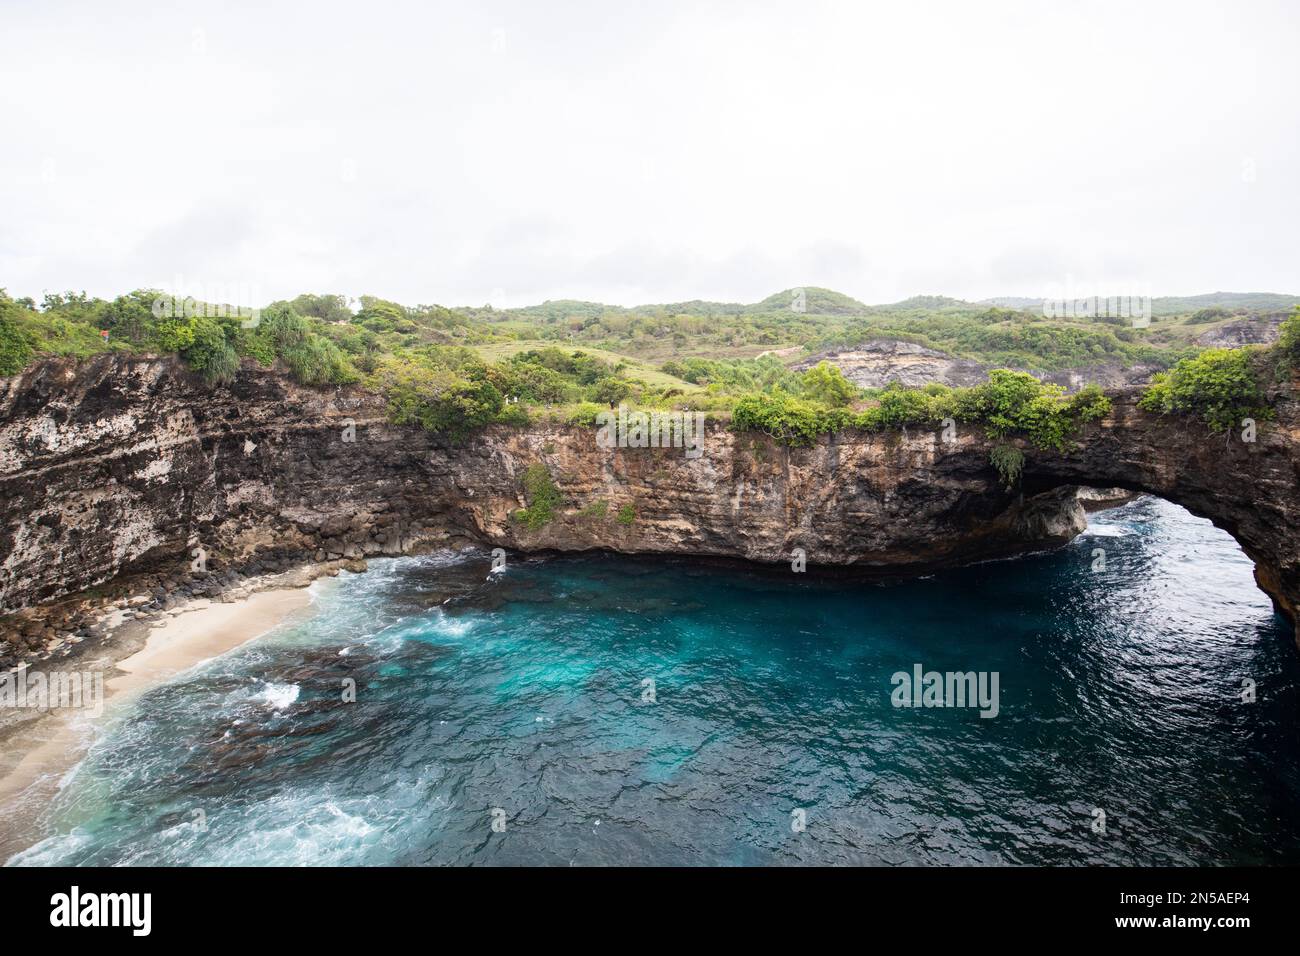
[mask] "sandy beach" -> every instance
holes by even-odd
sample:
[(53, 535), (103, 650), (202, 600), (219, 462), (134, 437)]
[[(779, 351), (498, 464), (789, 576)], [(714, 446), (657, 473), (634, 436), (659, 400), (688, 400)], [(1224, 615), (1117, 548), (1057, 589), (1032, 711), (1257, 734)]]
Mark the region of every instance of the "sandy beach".
[[(98, 717), (83, 709), (58, 709), (30, 722), (0, 744), (0, 863), (41, 837), (36, 828), (40, 812), (55, 795), (65, 775), (81, 761), (105, 721), (140, 692), (237, 647), (308, 611), (310, 597), (303, 586), (259, 591), (233, 603), (199, 602), (152, 627), (142, 647), (105, 670), (104, 707)], [(48, 661), (32, 670), (58, 670), (58, 665)]]

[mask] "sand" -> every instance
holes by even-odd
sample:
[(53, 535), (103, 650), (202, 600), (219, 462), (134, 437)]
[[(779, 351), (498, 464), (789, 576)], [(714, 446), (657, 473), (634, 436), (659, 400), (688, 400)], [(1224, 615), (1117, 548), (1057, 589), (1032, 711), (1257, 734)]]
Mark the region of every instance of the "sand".
[[(29, 724), (0, 745), (0, 862), (39, 839), (36, 824), (40, 812), (56, 794), (66, 774), (80, 763), (106, 719), (141, 692), (238, 646), (305, 612), (310, 602), (305, 588), (258, 591), (235, 603), (202, 603), (166, 620), (150, 633), (143, 648), (115, 664), (114, 676), (104, 682), (105, 700), (102, 714), (93, 717), (88, 710), (59, 709)], [(56, 669), (57, 664), (48, 664), (32, 670)]]

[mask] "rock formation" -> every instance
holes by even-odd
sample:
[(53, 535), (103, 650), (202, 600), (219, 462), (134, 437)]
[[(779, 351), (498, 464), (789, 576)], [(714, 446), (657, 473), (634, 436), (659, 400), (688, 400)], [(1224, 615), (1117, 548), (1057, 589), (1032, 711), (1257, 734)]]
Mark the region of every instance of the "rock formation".
[[(907, 387), (920, 387), (932, 381), (951, 386), (973, 386), (985, 380), (991, 368), (1001, 367), (960, 358), (911, 342), (889, 339), (875, 339), (850, 348), (821, 352), (791, 366), (797, 370), (808, 369), (823, 360), (836, 364), (849, 380), (863, 388), (879, 388), (895, 382)], [(1157, 366), (1146, 364), (1127, 366), (1112, 363), (1058, 371), (1024, 369), (1042, 380), (1063, 386), (1072, 392), (1089, 383), (1096, 383), (1107, 388), (1116, 388), (1145, 383), (1158, 370)]]
[[(1291, 395), (1278, 396), (1279, 421), (1261, 428), (1255, 444), (1211, 433), (1193, 421), (1141, 412), (1134, 391), (1116, 393), (1112, 415), (1086, 428), (1068, 455), (1028, 449), (1021, 487), (1008, 491), (989, 462), (990, 443), (977, 427), (961, 427), (951, 443), (932, 430), (839, 434), (808, 448), (788, 449), (763, 436), (709, 424), (702, 458), (688, 459), (680, 448), (600, 448), (592, 428), (540, 423), (526, 430), (491, 427), (456, 446), (420, 430), (388, 424), (382, 399), (356, 388), (315, 390), (247, 364), (230, 387), (209, 387), (176, 360), (103, 356), (81, 364), (50, 359), (0, 384), (0, 614), (49, 601), (128, 576), (142, 578), (165, 601), (165, 582), (184, 579), (191, 593), (254, 572), (308, 562), (402, 553), (460, 540), (527, 551), (591, 549), (786, 562), (802, 547), (809, 566), (838, 566), (873, 573), (906, 573), (1065, 543), (1085, 526), (1074, 486), (1127, 489), (1162, 495), (1230, 531), (1257, 564), (1256, 579), (1293, 621), (1300, 595), (1300, 411)], [(532, 531), (512, 515), (526, 504), (520, 474), (533, 462), (545, 463), (564, 501), (551, 520)]]

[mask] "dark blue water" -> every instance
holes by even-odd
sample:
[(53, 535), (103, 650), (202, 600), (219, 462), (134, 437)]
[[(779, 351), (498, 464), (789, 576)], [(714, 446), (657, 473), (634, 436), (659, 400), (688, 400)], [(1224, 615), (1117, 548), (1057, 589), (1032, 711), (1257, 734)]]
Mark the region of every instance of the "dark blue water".
[[(1300, 863), (1300, 658), (1289, 632), (1252, 583), (1250, 563), (1226, 535), (1168, 503), (1145, 499), (1093, 517), (1090, 531), (1062, 551), (883, 586), (611, 557), (518, 561), (489, 578), (486, 555), (401, 559), (315, 586), (317, 613), (148, 693), (114, 722), (46, 815), (49, 837), (10, 862), (93, 864), (1203, 864)], [(899, 708), (891, 704), (892, 674), (926, 670), (998, 673), (998, 714), (986, 718), (974, 707)], [(357, 684), (355, 703), (342, 700), (348, 678)], [(1255, 701), (1242, 700), (1245, 680), (1254, 681)]]

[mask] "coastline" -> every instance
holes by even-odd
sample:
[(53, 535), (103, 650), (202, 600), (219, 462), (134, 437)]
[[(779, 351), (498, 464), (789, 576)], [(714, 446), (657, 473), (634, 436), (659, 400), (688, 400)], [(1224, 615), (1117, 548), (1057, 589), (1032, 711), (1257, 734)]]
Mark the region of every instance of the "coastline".
[[(85, 669), (103, 677), (103, 706), (97, 715), (79, 707), (37, 712), (36, 716), (10, 726), (0, 742), (0, 864), (41, 840), (40, 817), (72, 771), (80, 764), (108, 721), (142, 692), (310, 613), (311, 597), (305, 589), (318, 574), (279, 575), (262, 586), (228, 602), (195, 601), (148, 625), (132, 621), (117, 634), (106, 658)], [(52, 660), (33, 667), (32, 671), (59, 669)], [(321, 574), (330, 574), (332, 569), (319, 568)], [(115, 660), (113, 650), (122, 652)]]

